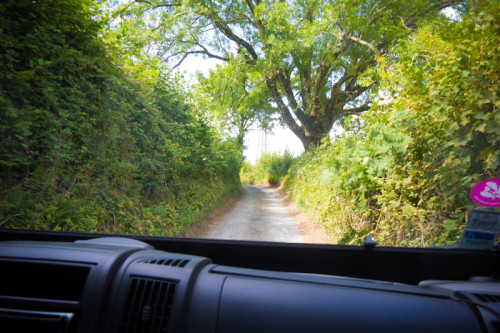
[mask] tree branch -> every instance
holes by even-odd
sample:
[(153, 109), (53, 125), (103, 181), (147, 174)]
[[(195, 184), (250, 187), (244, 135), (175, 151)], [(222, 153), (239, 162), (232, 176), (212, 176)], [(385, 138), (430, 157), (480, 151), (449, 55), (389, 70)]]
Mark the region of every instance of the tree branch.
[(293, 118), (288, 108), (282, 100), (277, 87), (275, 79), (271, 78), (266, 79), (266, 83), (273, 99), (277, 103), (279, 111), (285, 122), (292, 132), (303, 141), (305, 139), (305, 135), (302, 129)]
[(342, 113), (343, 117), (345, 115), (356, 115), (369, 110), (371, 106), (370, 104), (366, 103), (358, 107), (347, 109), (343, 109), (341, 113)]
[(120, 10), (114, 15), (113, 14), (113, 19), (114, 19), (119, 15), (120, 15), (136, 2), (137, 1), (133, 1), (129, 3), (126, 6)]
[(252, 0), (245, 0), (245, 1), (247, 5), (253, 14), (255, 7), (251, 1)]
[(291, 51), (290, 54), (294, 64), (298, 71), (300, 80), (300, 94), (302, 106), (302, 110), (308, 109), (308, 105), (310, 100), (311, 87), (310, 83), (311, 71), (311, 63), (312, 59), (313, 47), (309, 47), (307, 50), (299, 54), (294, 50)]
[(236, 22), (241, 20), (245, 20), (253, 24), (255, 22), (250, 17), (243, 12), (231, 10), (225, 10), (221, 11), (217, 11), (213, 13), (234, 13), (240, 15), (241, 15), (241, 17), (232, 19), (233, 20), (226, 20), (223, 22)]
[(368, 47), (375, 55), (379, 55), (379, 50), (374, 46), (370, 43), (365, 41), (360, 38), (353, 36), (348, 35), (347, 38), (361, 45)]
[(294, 95), (289, 75), (284, 75), (283, 71), (279, 71), (276, 77), (279, 83), (287, 98), (288, 103), (300, 121), (303, 122), (304, 118), (303, 117), (303, 111), (299, 107)]
[(185, 51), (182, 53), (187, 54), (204, 54), (208, 56), (210, 58), (218, 59), (224, 61), (229, 61), (229, 59), (230, 58), (217, 55), (210, 52), (204, 47), (202, 45), (196, 44), (202, 48), (202, 50)]
[(188, 54), (184, 54), (181, 60), (174, 66), (169, 70), (169, 74), (176, 68), (187, 58)]
[(154, 5), (150, 2), (146, 0), (135, 0), (135, 2), (141, 3), (145, 3), (153, 7), (150, 8), (153, 9), (154, 9), (162, 7), (169, 7), (180, 6), (183, 4), (179, 3), (168, 3), (156, 5)]
[(354, 100), (368, 90), (375, 84), (373, 83), (369, 86), (359, 86), (359, 85), (355, 87), (351, 90), (346, 92), (347, 94), (347, 96), (346, 103)]
[(331, 96), (339, 92), (343, 84), (354, 77), (356, 75), (350, 74), (346, 71), (342, 77), (336, 82), (332, 85), (331, 90)]
[[(212, 11), (207, 14), (207, 16), (220, 31), (228, 38), (237, 44), (245, 48), (250, 54), (254, 60), (257, 60), (258, 58), (257, 54), (251, 44), (234, 34), (232, 30), (225, 24), (223, 24), (224, 20), (221, 20), (219, 16), (214, 12)], [(208, 10), (210, 8), (204, 7)]]
[(229, 57), (220, 56), (211, 52), (203, 45), (197, 42), (189, 40), (178, 40), (177, 42), (196, 45), (197, 46), (201, 48), (201, 50), (184, 51), (180, 51), (172, 54), (168, 58), (174, 57), (181, 54), (187, 54), (185, 55), (192, 54), (204, 54), (208, 56), (210, 58), (218, 59), (224, 61), (229, 61)]
[[(325, 51), (322, 55), (320, 60), (318, 72), (314, 81), (313, 86), (313, 90), (311, 110), (316, 106), (320, 106), (320, 97), (321, 89), (324, 85), (324, 82), (330, 70), (331, 66), (327, 64), (327, 53), (330, 47), (331, 47), (331, 43), (328, 43)], [(347, 37), (347, 33), (343, 30), (342, 26), (337, 21), (337, 25), (341, 31), (341, 35), (338, 47), (338, 50), (333, 53), (333, 57), (337, 57), (345, 51), (350, 45), (349, 40)]]

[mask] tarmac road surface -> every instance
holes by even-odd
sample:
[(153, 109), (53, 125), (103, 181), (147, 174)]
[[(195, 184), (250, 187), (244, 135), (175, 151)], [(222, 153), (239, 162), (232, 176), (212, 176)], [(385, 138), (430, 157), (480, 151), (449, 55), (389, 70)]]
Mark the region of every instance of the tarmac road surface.
[(298, 227), (283, 205), (278, 195), (274, 189), (255, 186), (243, 186), (244, 192), (243, 197), (237, 205), (225, 218), (209, 236), (209, 238), (222, 239), (263, 241), (284, 242), (294, 242), (301, 243), (304, 241)]

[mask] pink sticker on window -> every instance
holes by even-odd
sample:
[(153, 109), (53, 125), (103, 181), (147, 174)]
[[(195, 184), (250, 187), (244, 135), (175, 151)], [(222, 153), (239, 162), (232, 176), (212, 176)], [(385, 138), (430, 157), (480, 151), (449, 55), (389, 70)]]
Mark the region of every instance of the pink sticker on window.
[(473, 201), (478, 204), (482, 206), (491, 207), (500, 207), (500, 178), (493, 178), (482, 181), (474, 186), (471, 190), (470, 196)]

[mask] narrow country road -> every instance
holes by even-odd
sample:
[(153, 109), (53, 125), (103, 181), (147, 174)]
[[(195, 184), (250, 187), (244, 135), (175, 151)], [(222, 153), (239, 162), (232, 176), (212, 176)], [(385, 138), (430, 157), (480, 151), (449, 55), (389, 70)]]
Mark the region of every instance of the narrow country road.
[(288, 213), (275, 190), (268, 188), (253, 186), (244, 186), (244, 193), (242, 199), (210, 235), (209, 238), (223, 239), (265, 241), (284, 242), (303, 242), (303, 238), (295, 222)]

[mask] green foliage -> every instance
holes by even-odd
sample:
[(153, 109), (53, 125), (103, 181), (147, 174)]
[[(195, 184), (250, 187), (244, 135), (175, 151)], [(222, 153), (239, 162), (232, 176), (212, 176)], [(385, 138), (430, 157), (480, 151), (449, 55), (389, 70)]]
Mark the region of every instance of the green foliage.
[(232, 59), (234, 60), (224, 66), (217, 66), (217, 70), (211, 70), (208, 78), (204, 78), (200, 75), (198, 78), (199, 83), (195, 87), (195, 96), (198, 104), (204, 110), (209, 112), (212, 119), (216, 121), (224, 131), (231, 133), (235, 133), (239, 146), (243, 149), (244, 137), (249, 128), (254, 125), (268, 130), (272, 127), (273, 115), (277, 110), (270, 103), (271, 99), (266, 87), (260, 82), (253, 80), (250, 72), (242, 71), (240, 64), (243, 60)]
[(293, 155), (288, 151), (286, 151), (282, 154), (276, 152), (270, 153), (264, 152), (259, 158), (254, 166), (246, 162), (240, 172), (240, 177), (243, 184), (268, 184), (272, 186), (279, 186), (281, 182), (286, 175), (294, 159)]
[[(195, 54), (227, 62), (229, 66), (222, 66), (214, 73), (223, 77), (225, 82), (235, 89), (236, 104), (231, 103), (231, 108), (241, 114), (238, 104), (242, 97), (241, 84), (247, 80), (259, 89), (257, 96), (265, 95), (265, 99), (256, 100), (250, 97), (251, 103), (268, 104), (267, 109), (278, 109), (282, 120), (302, 142), (306, 150), (319, 144), (328, 134), (336, 121), (351, 114), (359, 114), (369, 109), (368, 91), (376, 87), (378, 81), (375, 57), (388, 51), (393, 44), (409, 35), (413, 28), (439, 15), (439, 10), (446, 2), (422, 0), (405, 1), (383, 0), (336, 1), (318, 0), (290, 1), (264, 1), (250, 0), (216, 1), (183, 0), (166, 4), (155, 1), (131, 1), (124, 3), (118, 11), (123, 25), (148, 28), (151, 45), (156, 54), (176, 66), (188, 56)], [(144, 44), (144, 38), (136, 38), (139, 44)], [(220, 87), (215, 94), (220, 94), (225, 90)], [(267, 98), (273, 101), (270, 108)], [(223, 113), (228, 110), (226, 104)]]
[(398, 163), (404, 153), (405, 138), (400, 136), (396, 130), (387, 130), (385, 123), (375, 123), (370, 126), (366, 126), (364, 131), (353, 134), (346, 134), (332, 142), (326, 142), (316, 149), (303, 155), (293, 163), (284, 182), (284, 188), (300, 207), (308, 211), (315, 217), (316, 221), (325, 227), (335, 241), (342, 244), (360, 244), (364, 235), (371, 232), (380, 215), (377, 197), (380, 193), (380, 187), (385, 185), (385, 177), (388, 168)]
[(222, 139), (217, 131), (195, 115), (178, 87), (182, 85), (179, 79), (166, 76), (157, 65), (131, 61), (129, 56), (118, 57), (117, 44), (107, 45), (102, 38), (107, 15), (89, 0), (45, 1), (2, 1), (0, 8), (0, 227), (96, 232), (145, 233), (160, 235), (179, 235), (228, 195), (239, 188), (240, 155), (234, 142)]
[(354, 126), (342, 137), (326, 143), (315, 151), (304, 155), (292, 165), (285, 182), (285, 188), (300, 205), (311, 212), (339, 243), (360, 244), (365, 234), (372, 234), (381, 245), (422, 246), (456, 243), (464, 226), (467, 211), (474, 206), (469, 197), (470, 188), (480, 180), (500, 175), (500, 158), (499, 77), (500, 33), (499, 6), (497, 1), (471, 1), (465, 8), (459, 21), (440, 20), (420, 29), (410, 38), (401, 41), (388, 56), (379, 58), (379, 70), (386, 99), (361, 118), (364, 126)]

